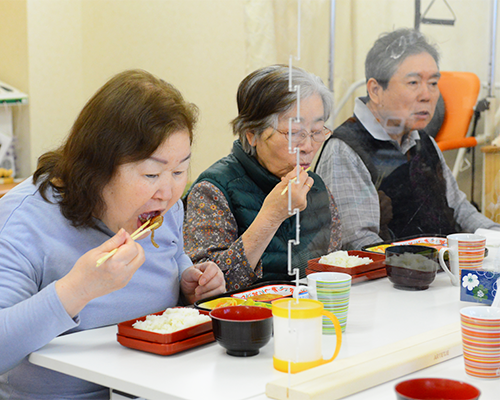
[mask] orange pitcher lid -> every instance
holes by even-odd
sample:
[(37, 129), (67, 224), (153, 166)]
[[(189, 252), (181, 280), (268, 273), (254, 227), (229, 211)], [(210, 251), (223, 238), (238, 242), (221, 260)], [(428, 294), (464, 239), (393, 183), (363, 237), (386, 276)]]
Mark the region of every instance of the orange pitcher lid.
[(321, 317), (323, 314), (323, 304), (317, 300), (300, 298), (289, 298), (272, 301), (272, 312), (274, 316), (285, 318), (300, 319)]

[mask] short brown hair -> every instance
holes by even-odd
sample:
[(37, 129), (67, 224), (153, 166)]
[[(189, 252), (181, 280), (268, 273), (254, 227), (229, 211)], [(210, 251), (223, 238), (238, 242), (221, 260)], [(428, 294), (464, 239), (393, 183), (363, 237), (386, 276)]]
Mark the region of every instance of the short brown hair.
[(75, 226), (95, 226), (94, 216), (101, 216), (105, 209), (102, 191), (110, 181), (120, 165), (147, 159), (173, 133), (184, 130), (189, 133), (191, 143), (193, 136), (193, 129), (197, 119), (198, 110), (196, 106), (185, 101), (179, 91), (172, 85), (143, 70), (128, 70), (116, 75), (97, 91), (84, 107), (77, 118), (67, 138), (59, 149), (44, 154), (39, 158), (37, 169), (33, 176), (33, 183), (40, 182), (40, 192), (47, 201), (47, 190), (51, 187), (55, 190), (62, 213)]

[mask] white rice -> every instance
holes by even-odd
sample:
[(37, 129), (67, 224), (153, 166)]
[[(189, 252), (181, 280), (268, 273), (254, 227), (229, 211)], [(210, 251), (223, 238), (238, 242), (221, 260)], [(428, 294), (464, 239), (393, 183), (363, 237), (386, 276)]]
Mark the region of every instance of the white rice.
[(321, 257), (319, 261), (320, 265), (321, 264), (331, 265), (346, 268), (350, 268), (371, 263), (373, 261), (369, 257), (349, 256), (347, 251), (336, 251)]
[(163, 315), (148, 315), (144, 321), (136, 321), (133, 325), (134, 328), (163, 334), (175, 332), (189, 327), (210, 321), (210, 317), (199, 313), (198, 310), (191, 308), (170, 308), (164, 311)]

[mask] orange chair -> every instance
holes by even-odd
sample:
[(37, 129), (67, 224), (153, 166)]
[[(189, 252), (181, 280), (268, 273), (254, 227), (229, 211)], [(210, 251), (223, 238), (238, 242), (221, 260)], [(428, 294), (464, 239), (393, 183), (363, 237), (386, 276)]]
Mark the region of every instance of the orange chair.
[(478, 143), (476, 137), (467, 137), (467, 135), (474, 111), (474, 106), (476, 105), (480, 89), (480, 80), (476, 74), (469, 72), (456, 72), (442, 71), (438, 86), (444, 101), (445, 107), (444, 119), (440, 129), (435, 138), (436, 141), (441, 151), (463, 148), (475, 147)]

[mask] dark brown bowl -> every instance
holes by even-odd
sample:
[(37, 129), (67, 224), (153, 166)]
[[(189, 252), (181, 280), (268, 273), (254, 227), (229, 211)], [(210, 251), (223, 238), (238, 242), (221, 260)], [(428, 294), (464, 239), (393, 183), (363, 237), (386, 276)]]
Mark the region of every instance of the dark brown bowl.
[(216, 340), (220, 345), (226, 349), (227, 354), (234, 356), (244, 357), (257, 355), (262, 347), (268, 343), (272, 335), (272, 312), (269, 308), (250, 306), (230, 306), (215, 309), (210, 312), (212, 320), (213, 332)]
[(434, 281), (439, 265), (437, 260), (438, 252), (435, 248), (417, 245), (403, 245), (399, 246), (392, 246), (385, 249), (386, 258), (385, 262), (387, 275), (389, 279), (397, 289), (410, 290), (424, 290), (429, 288), (430, 284)]

